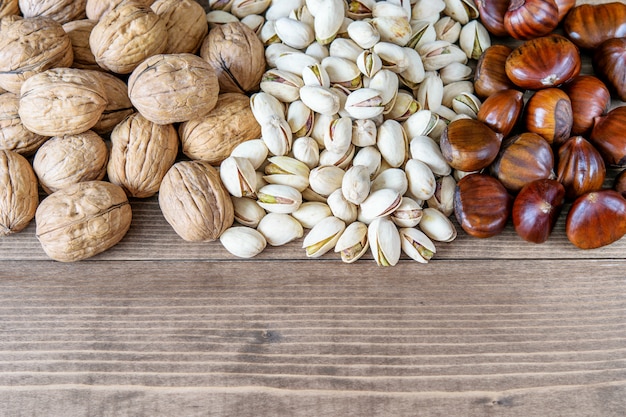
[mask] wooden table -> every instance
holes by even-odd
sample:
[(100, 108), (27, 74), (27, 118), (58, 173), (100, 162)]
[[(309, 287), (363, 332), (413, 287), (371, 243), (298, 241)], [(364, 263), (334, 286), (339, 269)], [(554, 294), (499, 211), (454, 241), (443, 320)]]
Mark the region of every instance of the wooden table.
[(488, 240), (471, 239), (461, 231), (454, 243), (438, 244), (436, 256), (427, 266), (404, 259), (394, 268), (378, 268), (370, 256), (351, 265), (342, 264), (334, 254), (318, 260), (307, 260), (298, 242), (282, 248), (270, 248), (253, 260), (236, 260), (217, 243), (193, 244), (182, 241), (165, 222), (155, 199), (132, 200), (133, 220), (131, 230), (117, 247), (86, 261), (68, 265), (48, 260), (36, 239), (34, 223), (20, 234), (0, 239), (0, 416), (297, 416), (424, 416), (623, 416), (626, 412), (626, 238), (600, 250), (579, 251), (565, 239), (563, 217), (547, 244), (534, 245), (517, 238), (510, 224), (502, 235)]

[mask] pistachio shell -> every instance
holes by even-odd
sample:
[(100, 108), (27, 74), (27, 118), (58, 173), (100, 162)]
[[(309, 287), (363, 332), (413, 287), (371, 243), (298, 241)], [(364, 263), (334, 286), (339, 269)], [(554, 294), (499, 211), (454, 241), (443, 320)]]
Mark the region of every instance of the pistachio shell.
[(456, 229), (448, 217), (436, 209), (428, 207), (423, 209), (423, 213), (422, 218), (419, 224), (419, 227), (430, 239), (443, 242), (449, 242), (455, 239), (457, 235)]
[(254, 197), (256, 192), (257, 187), (255, 170), (252, 164), (248, 159), (234, 156), (230, 156), (222, 161), (219, 172), (221, 180), (225, 187), (232, 196), (239, 197)]
[(295, 211), (291, 215), (300, 222), (303, 227), (310, 229), (312, 228), (323, 219), (332, 215), (331, 210), (327, 203), (316, 201), (306, 201)]
[(373, 257), (378, 266), (395, 266), (399, 260), (401, 252), (401, 244), (400, 235), (397, 228), (392, 221), (385, 217), (374, 219), (368, 226), (368, 239)]
[(386, 168), (388, 169), (381, 170), (371, 183), (370, 193), (382, 189), (394, 189), (398, 194), (403, 195), (408, 191), (408, 180), (405, 171), (399, 168)]
[(421, 220), (423, 214), (421, 205), (414, 199), (404, 196), (400, 205), (391, 215), (390, 218), (398, 227), (414, 227), (418, 225)]
[(369, 243), (367, 237), (367, 226), (363, 223), (357, 221), (348, 225), (335, 245), (334, 252), (340, 252), (342, 261), (346, 263), (352, 263), (361, 258), (366, 252), (369, 247)]
[(231, 200), (233, 204), (235, 221), (245, 226), (256, 228), (261, 219), (267, 214), (253, 199), (242, 197), (235, 197), (231, 196)]
[(269, 213), (258, 223), (257, 230), (265, 237), (267, 244), (274, 246), (281, 246), (302, 237), (304, 233), (302, 225), (293, 217), (289, 214), (277, 213)]
[(269, 184), (260, 188), (257, 193), (258, 203), (260, 206), (269, 212), (276, 213), (288, 214), (298, 209), (302, 202), (302, 195), (298, 190), (290, 186), (279, 184)]
[(427, 263), (434, 255), (436, 251), (435, 245), (428, 237), (428, 236), (418, 229), (412, 227), (410, 228), (403, 228), (399, 230), (399, 232), (401, 239), (401, 247), (403, 252), (412, 259), (421, 263)]
[(345, 229), (345, 223), (332, 215), (322, 220), (314, 226), (304, 238), (302, 246), (306, 251), (307, 258), (308, 257), (316, 258), (321, 256), (333, 248)]
[(265, 237), (259, 232), (253, 228), (240, 226), (238, 227), (231, 227), (223, 232), (219, 239), (221, 243), (227, 251), (236, 256), (242, 258), (251, 258), (262, 252), (265, 248), (267, 243)]

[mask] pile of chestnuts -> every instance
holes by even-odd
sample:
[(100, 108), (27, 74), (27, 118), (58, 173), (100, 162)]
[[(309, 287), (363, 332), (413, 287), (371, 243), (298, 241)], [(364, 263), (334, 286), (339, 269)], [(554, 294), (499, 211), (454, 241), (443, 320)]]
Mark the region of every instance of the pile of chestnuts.
[[(626, 143), (626, 106), (611, 108), (611, 96), (626, 102), (626, 4), (622, 2), (575, 6), (575, 0), (475, 0), (482, 23), (494, 36), (510, 36), (523, 42), (514, 48), (497, 44), (485, 50), (478, 61), (474, 81), (475, 94), (484, 101), (475, 119), (464, 118), (452, 121), (442, 135), (440, 142), (442, 153), (452, 167), (463, 173), (455, 191), (455, 217), (468, 235), (483, 238), (501, 233), (510, 217), (518, 235), (526, 241), (540, 243), (547, 240), (563, 207), (569, 207), (566, 220), (566, 236), (575, 246), (585, 249), (597, 248), (617, 241), (626, 234)], [(581, 75), (581, 53), (591, 56), (595, 75)], [(615, 179), (612, 189), (606, 186), (607, 168), (623, 169)], [(562, 24), (562, 35), (553, 33)]]

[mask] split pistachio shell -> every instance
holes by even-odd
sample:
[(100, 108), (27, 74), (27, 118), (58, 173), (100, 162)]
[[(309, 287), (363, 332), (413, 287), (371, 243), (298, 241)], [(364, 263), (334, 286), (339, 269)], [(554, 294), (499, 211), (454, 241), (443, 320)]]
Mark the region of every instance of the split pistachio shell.
[(416, 96), (421, 108), (436, 111), (442, 104), (444, 88), (443, 83), (438, 74), (433, 73), (429, 73), (425, 78), (423, 82), (419, 85)]
[(288, 17), (304, 23), (312, 27), (314, 26), (314, 21), (315, 19), (308, 9), (306, 5), (302, 5), (302, 6), (295, 9), (291, 11)]
[(408, 68), (398, 74), (399, 78), (403, 84), (412, 89), (416, 88), (425, 79), (425, 70), (420, 56), (418, 52), (411, 48), (406, 48), (405, 46), (404, 51), (409, 63)]
[(393, 222), (388, 218), (382, 217), (374, 220), (368, 225), (368, 239), (373, 257), (378, 266), (395, 266), (399, 260), (401, 252), (401, 243), (399, 231)]
[(306, 86), (306, 85), (300, 89), (300, 97), (305, 105), (315, 112), (327, 115), (332, 115), (338, 112), (340, 107), (340, 97), (331, 89), (319, 86)]
[(356, 20), (347, 27), (349, 37), (360, 47), (364, 49), (369, 49), (376, 45), (380, 40), (380, 35), (378, 31), (371, 21), (363, 20)]
[(294, 158), (287, 156), (275, 156), (270, 158), (269, 159), (269, 163), (265, 166), (264, 171), (266, 175), (262, 178), (269, 184), (280, 184), (290, 186), (301, 192), (309, 186), (309, 182), (308, 179), (310, 171), (308, 167), (303, 163)]
[(326, 149), (321, 152), (319, 156), (319, 165), (333, 165), (338, 167), (342, 169), (346, 169), (351, 163), (353, 159), (354, 155), (356, 151), (356, 147), (351, 143), (344, 153), (335, 153), (330, 151)]
[(285, 155), (290, 151), (293, 137), (290, 126), (285, 119), (279, 116), (272, 116), (261, 125), (261, 132), (262, 138), (270, 153), (274, 155)]
[(412, 259), (421, 263), (427, 263), (433, 257), (436, 252), (436, 248), (433, 242), (421, 231), (412, 227), (399, 229), (399, 232), (401, 240), (401, 247), (403, 252)]
[(338, 118), (337, 114), (328, 114), (316, 113), (315, 119), (312, 131), (310, 135), (313, 139), (317, 141), (320, 149), (324, 149), (324, 137), (325, 133), (329, 126), (332, 121)]
[(273, 2), (270, 0), (233, 0), (230, 11), (233, 15), (241, 19), (246, 16), (254, 14), (262, 14), (269, 6)]
[(432, 170), (435, 175), (444, 176), (451, 174), (451, 168), (442, 155), (439, 145), (431, 138), (427, 136), (414, 136), (409, 143), (411, 158), (422, 161), (424, 163)]
[(455, 97), (465, 93), (473, 93), (474, 91), (473, 85), (471, 81), (460, 81), (448, 84), (443, 87), (443, 92), (442, 103), (444, 107), (452, 108), (452, 103)]
[(396, 168), (402, 166), (406, 161), (408, 157), (408, 140), (405, 132), (400, 123), (394, 120), (387, 120), (378, 128), (377, 141), (377, 146), (383, 159), (392, 167)]
[(422, 206), (415, 200), (407, 196), (403, 197), (400, 205), (389, 218), (399, 227), (414, 227), (418, 225), (422, 217)]
[(462, 114), (468, 116), (473, 119), (477, 119), (477, 114), (479, 110), (481, 105), (481, 101), (472, 93), (465, 92), (460, 94), (453, 98), (452, 103), (452, 108), (458, 115)]
[(374, 121), (370, 119), (358, 119), (353, 121), (352, 130), (352, 143), (356, 146), (362, 147), (375, 145), (377, 136), (377, 129), (376, 125)]
[(417, 136), (428, 136), (436, 126), (439, 118), (439, 116), (431, 111), (426, 109), (420, 109), (412, 115), (402, 124), (408, 137), (411, 138)]
[(369, 86), (368, 88), (378, 90), (381, 96), (383, 105), (387, 106), (391, 109), (397, 95), (399, 83), (398, 76), (393, 72), (389, 70), (381, 69), (370, 79)]
[(370, 192), (372, 192), (383, 189), (394, 189), (398, 194), (403, 195), (408, 191), (408, 180), (404, 170), (397, 168), (388, 168), (380, 171), (371, 183)]
[(353, 165), (362, 165), (366, 166), (370, 174), (370, 178), (374, 178), (380, 170), (382, 159), (382, 157), (378, 149), (374, 146), (367, 146), (360, 149), (355, 155), (353, 159)]
[(231, 153), (231, 156), (239, 157), (248, 159), (256, 171), (266, 160), (269, 152), (267, 147), (262, 139), (252, 139), (243, 142), (236, 146)]
[(312, 65), (305, 67), (302, 72), (302, 77), (304, 85), (313, 86), (319, 86), (329, 88), (331, 84), (330, 78), (328, 73), (324, 67), (319, 63), (317, 63)]
[(270, 94), (264, 92), (260, 92), (252, 95), (250, 99), (251, 110), (258, 124), (262, 126), (264, 124), (273, 117), (285, 118), (285, 111), (284, 107), (277, 98)]
[(432, 112), (438, 116), (438, 120), (437, 124), (433, 130), (429, 135), (430, 137), (435, 138), (435, 130), (440, 128), (441, 126), (440, 122), (443, 122), (445, 128), (451, 121), (455, 120), (458, 116), (453, 110), (443, 105), (437, 109)]
[(234, 209), (234, 217), (237, 222), (245, 226), (256, 228), (261, 219), (266, 215), (266, 212), (259, 206), (255, 200), (243, 197), (231, 197)]
[(442, 212), (444, 215), (449, 216), (453, 214), (454, 210), (454, 195), (456, 186), (456, 182), (452, 175), (448, 175), (437, 178), (437, 184), (435, 193), (427, 202), (428, 206), (436, 209)]
[(479, 13), (477, 8), (472, 0), (444, 0), (445, 4), (445, 7), (443, 11), (444, 14), (451, 17), (463, 25), (467, 24), (470, 20), (479, 18)]
[(333, 215), (343, 221), (347, 224), (354, 222), (357, 218), (357, 206), (353, 203), (346, 200), (342, 193), (342, 189), (338, 189), (329, 195), (327, 199), (327, 203), (330, 208)]
[(324, 145), (327, 150), (339, 154), (343, 154), (347, 151), (351, 144), (352, 136), (352, 120), (348, 117), (341, 117), (341, 118), (333, 120), (328, 127), (324, 135)]
[(479, 59), (485, 50), (491, 46), (491, 42), (489, 33), (485, 27), (477, 20), (472, 20), (464, 26), (462, 30), (461, 30), (459, 42), (461, 48), (470, 59)]
[(292, 147), (292, 153), (295, 158), (304, 163), (311, 169), (315, 168), (319, 163), (319, 158), (320, 154), (319, 147), (316, 141), (312, 138), (308, 136), (303, 136), (305, 137), (300, 137), (294, 140)]
[(436, 71), (448, 65), (453, 62), (467, 63), (468, 58), (463, 50), (456, 45), (446, 41), (438, 40), (437, 41), (426, 43), (420, 46), (418, 50), (419, 53), (422, 58), (423, 66), (426, 71)]
[(405, 46), (409, 41), (412, 35), (412, 31), (408, 17), (402, 16), (382, 16), (380, 17), (376, 17), (371, 20), (373, 24), (379, 33), (381, 41), (393, 43), (400, 46)]
[(287, 46), (286, 44), (282, 44), (281, 41), (276, 32), (275, 24), (275, 20), (266, 20), (259, 32), (258, 37), (265, 47), (275, 44), (279, 44)]
[(220, 165), (220, 177), (225, 187), (232, 196), (239, 197), (250, 197), (255, 198), (257, 185), (255, 170), (252, 164), (248, 159), (234, 156), (230, 156), (224, 159)]
[[(209, 4), (211, 10), (222, 10), (228, 12), (231, 10), (231, 5), (232, 7), (233, 0), (208, 0), (208, 6)], [(89, 17), (93, 19), (95, 17)]]
[(387, 188), (374, 191), (360, 204), (361, 213), (363, 218), (368, 219), (373, 219), (388, 216), (396, 210), (400, 204), (403, 197), (395, 190)]
[(302, 52), (295, 52), (278, 56), (275, 60), (275, 67), (280, 70), (291, 72), (297, 75), (301, 75), (305, 67), (313, 65), (320, 62), (317, 59)]
[(276, 20), (282, 17), (288, 17), (292, 11), (304, 5), (304, 0), (272, 0), (270, 6), (266, 9), (265, 15), (266, 19), (271, 20)]
[(304, 228), (310, 229), (312, 228), (323, 219), (332, 215), (330, 207), (325, 202), (311, 201), (306, 201), (298, 209), (291, 214), (295, 219), (299, 221)]
[(288, 17), (281, 17), (275, 21), (275, 27), (276, 33), (283, 43), (297, 49), (304, 49), (315, 40), (315, 35), (312, 27), (305, 23)]
[(389, 42), (379, 42), (373, 47), (373, 51), (379, 56), (382, 62), (382, 68), (392, 71), (396, 73), (400, 73), (408, 69), (411, 63), (407, 56), (405, 48)]
[(310, 188), (317, 193), (323, 196), (327, 196), (337, 189), (341, 188), (343, 178), (345, 171), (337, 166), (331, 165), (322, 165), (311, 170), (309, 177)]
[(462, 63), (458, 62), (453, 62), (439, 70), (439, 75), (445, 85), (458, 81), (466, 81), (471, 79), (473, 72), (471, 67)]
[(235, 22), (239, 22), (239, 19), (235, 16), (228, 12), (223, 10), (212, 10), (207, 13), (206, 17), (210, 28), (220, 25)]
[(405, 170), (409, 185), (409, 190), (411, 195), (419, 200), (427, 200), (434, 194), (436, 187), (436, 181), (433, 173), (427, 165), (421, 161), (414, 159), (409, 159), (405, 166)]
[(421, 46), (427, 43), (432, 42), (436, 40), (436, 32), (434, 28), (434, 24), (439, 17), (438, 15), (434, 22), (427, 19), (423, 20), (412, 20), (410, 23), (412, 30), (412, 34), (406, 46), (414, 49), (418, 51)]
[(303, 201), (312, 202), (319, 202), (326, 203), (327, 199), (326, 196), (324, 196), (312, 190), (311, 187), (306, 188), (302, 193), (303, 199)]
[(370, 174), (368, 168), (362, 165), (354, 165), (348, 169), (343, 177), (342, 182), (341, 190), (345, 199), (353, 204), (358, 205), (362, 203), (367, 197), (369, 195), (371, 182), (370, 181)]
[(329, 56), (344, 58), (349, 60), (355, 62), (358, 56), (363, 52), (363, 48), (359, 47), (354, 41), (350, 39), (340, 38), (336, 38), (329, 46)]
[(351, 117), (358, 119), (366, 119), (373, 118), (382, 114), (384, 109), (384, 105), (382, 95), (380, 91), (372, 88), (362, 88), (352, 92), (348, 97), (345, 106), (346, 111), (350, 114)]
[(376, 0), (350, 0), (347, 7), (346, 14), (349, 17), (356, 20), (360, 20), (372, 17), (372, 11), (376, 3)]
[(349, 113), (345, 109), (345, 104), (349, 95), (352, 91), (339, 84), (334, 84), (330, 89), (335, 92), (339, 98), (340, 103), (339, 108), (337, 115), (339, 117), (346, 117), (350, 118)]
[(274, 213), (268, 213), (258, 224), (257, 229), (265, 238), (267, 243), (272, 246), (281, 246), (302, 237), (304, 233), (303, 227), (295, 218), (288, 214)]
[(242, 258), (251, 258), (262, 252), (265, 248), (267, 243), (265, 238), (261, 233), (254, 229), (249, 227), (238, 226), (236, 227), (231, 227), (223, 232), (219, 238), (221, 243), (226, 250), (235, 256)]
[(460, 36), (462, 28), (461, 24), (452, 18), (448, 16), (444, 16), (435, 23), (434, 27), (436, 34), (437, 39), (446, 41), (452, 43), (456, 43)]
[(343, 221), (333, 216), (331, 216), (322, 220), (312, 228), (304, 238), (302, 245), (306, 252), (307, 257), (315, 258), (321, 256), (333, 248), (343, 232), (346, 226)]
[(410, 116), (421, 110), (421, 106), (417, 100), (413, 96), (413, 95), (403, 90), (399, 90), (397, 94), (396, 99), (393, 106), (387, 114), (385, 114), (385, 118), (392, 119), (397, 121), (402, 122), (406, 121)]
[(368, 226), (361, 222), (355, 221), (347, 226), (335, 245), (334, 251), (340, 253), (342, 261), (346, 263), (352, 263), (361, 258), (365, 254), (369, 247), (367, 236)]
[(315, 113), (299, 99), (289, 104), (287, 111), (287, 120), (292, 132), (292, 136), (297, 138), (299, 137), (308, 136), (312, 133), (315, 117)]
[(296, 210), (302, 203), (302, 195), (298, 190), (290, 186), (278, 184), (269, 184), (259, 189), (257, 193), (258, 204), (264, 209), (269, 212), (287, 214), (291, 213)]
[(411, 20), (421, 20), (426, 19), (430, 20), (434, 19), (433, 23), (438, 20), (441, 12), (445, 9), (446, 5), (444, 0), (416, 0), (412, 8)]
[(260, 86), (262, 91), (272, 95), (280, 101), (290, 103), (299, 99), (299, 93), (300, 89), (304, 84), (303, 80), (298, 75), (285, 71), (270, 69), (264, 73), (261, 79)]
[[(275, 43), (265, 46), (265, 57), (268, 67), (272, 68), (276, 68), (276, 61), (279, 57), (290, 54), (294, 53), (298, 53), (302, 52), (294, 48), (288, 46), (282, 43)], [(313, 62), (318, 62), (315, 58), (311, 57)]]
[(374, 18), (379, 17), (403, 17), (410, 20), (411, 14), (411, 10), (409, 1), (377, 1), (372, 10), (372, 15)]
[(309, 45), (305, 51), (306, 54), (315, 58), (321, 62), (324, 58), (329, 56), (329, 50), (327, 45), (323, 45), (318, 42), (314, 42)]
[(423, 213), (422, 218), (419, 224), (419, 228), (432, 240), (443, 242), (450, 242), (456, 238), (457, 234), (456, 229), (450, 219), (437, 209), (428, 207), (423, 209)]
[(258, 36), (260, 33), (262, 28), (265, 23), (265, 18), (261, 15), (253, 14), (246, 16), (242, 19), (241, 18), (241, 22), (247, 26)]
[(382, 69), (382, 61), (378, 55), (373, 51), (369, 50), (365, 50), (357, 57), (356, 64), (359, 69), (363, 75), (370, 78), (375, 74)]
[(320, 43), (324, 45), (329, 44), (336, 37), (344, 22), (345, 8), (345, 2), (342, 0), (325, 0), (315, 15), (314, 27), (315, 39)]
[(352, 90), (362, 87), (362, 74), (354, 61), (351, 61), (344, 58), (329, 56), (322, 61), (321, 64), (328, 74), (331, 84), (338, 84)]

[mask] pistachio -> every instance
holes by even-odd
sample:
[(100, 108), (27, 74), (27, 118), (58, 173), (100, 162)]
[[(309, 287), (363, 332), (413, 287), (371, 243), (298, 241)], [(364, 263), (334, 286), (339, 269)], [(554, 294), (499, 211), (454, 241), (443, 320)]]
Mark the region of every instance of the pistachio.
[(331, 84), (338, 84), (352, 90), (362, 87), (362, 74), (354, 61), (350, 61), (344, 58), (329, 56), (322, 61), (321, 64), (328, 74)]
[(418, 52), (411, 48), (404, 48), (405, 55), (409, 64), (407, 69), (399, 73), (398, 75), (403, 84), (409, 88), (414, 89), (425, 79), (425, 72), (421, 58)]
[(406, 161), (408, 157), (408, 152), (409, 148), (408, 141), (406, 134), (400, 123), (394, 120), (387, 120), (378, 128), (377, 145), (383, 159), (392, 167), (396, 168), (402, 166)]
[(369, 50), (365, 50), (357, 57), (356, 64), (359, 69), (363, 75), (370, 78), (380, 70), (382, 69), (382, 62), (379, 56), (373, 51)]
[(453, 62), (439, 70), (439, 75), (445, 85), (458, 81), (466, 81), (471, 79), (472, 75), (472, 68), (462, 63), (458, 62)]
[(414, 114), (421, 109), (421, 106), (417, 100), (413, 96), (413, 95), (403, 90), (399, 90), (397, 94), (396, 99), (393, 106), (385, 116), (385, 118), (395, 120), (401, 122), (406, 121), (410, 116)]
[(275, 27), (276, 33), (283, 43), (297, 49), (304, 49), (315, 40), (315, 35), (312, 27), (305, 23), (288, 17), (281, 17), (275, 21)]
[(333, 215), (343, 221), (347, 224), (354, 222), (357, 218), (357, 205), (349, 201), (344, 197), (341, 189), (337, 189), (327, 197), (327, 203), (330, 208)]
[[(275, 20), (266, 20), (260, 30), (259, 34), (257, 35), (265, 47), (275, 44), (282, 43), (276, 32), (275, 24)], [(208, 13), (213, 13), (212, 11)]]
[(352, 165), (346, 172), (342, 180), (341, 192), (346, 200), (356, 205), (360, 204), (368, 197), (370, 190), (370, 174), (368, 168), (362, 165)]
[(304, 0), (272, 0), (270, 5), (265, 12), (265, 16), (267, 20), (276, 20), (282, 17), (288, 17), (292, 11), (304, 5)]
[(338, 95), (331, 89), (319, 86), (308, 86), (306, 85), (300, 89), (300, 97), (304, 104), (312, 110), (325, 115), (332, 115), (338, 112), (340, 107), (340, 100)]
[(358, 119), (353, 121), (352, 128), (352, 143), (356, 146), (362, 147), (371, 146), (376, 144), (377, 130), (376, 125), (373, 120), (369, 119)]
[[(290, 54), (296, 53), (300, 53), (300, 51), (294, 48), (288, 46), (282, 43), (278, 42), (279, 43), (273, 43), (265, 46), (265, 57), (267, 65), (272, 68), (276, 68), (276, 61), (279, 57)], [(312, 62), (318, 62), (314, 57)]]
[(314, 226), (304, 238), (302, 245), (306, 252), (307, 257), (317, 258), (321, 256), (333, 248), (345, 229), (345, 223), (332, 215), (322, 220)]
[(298, 137), (293, 143), (292, 148), (292, 153), (295, 158), (300, 161), (306, 164), (309, 169), (315, 168), (319, 163), (319, 158), (320, 154), (318, 145), (316, 141), (312, 138), (308, 136)]
[(233, 22), (238, 22), (239, 20), (238, 18), (229, 12), (222, 10), (213, 10), (208, 12), (206, 16), (208, 24), (210, 28), (220, 25)]
[(291, 11), (288, 17), (295, 20), (299, 21), (313, 27), (315, 18), (310, 12), (306, 5), (301, 5), (303, 6), (298, 7)]
[(442, 177), (437, 178), (437, 183), (435, 192), (431, 198), (427, 202), (428, 206), (436, 209), (443, 213), (444, 215), (449, 216), (454, 212), (454, 196), (456, 185), (455, 179), (450, 174)]
[(412, 34), (406, 46), (418, 51), (422, 45), (436, 40), (436, 32), (434, 28), (434, 24), (440, 16), (437, 13), (435, 21), (429, 21), (428, 19), (422, 20), (412, 20), (410, 23), (412, 30)]
[(318, 63), (305, 67), (302, 72), (302, 77), (304, 85), (313, 86), (320, 86), (324, 87), (329, 88), (331, 84), (329, 75), (327, 71), (323, 67), (320, 63)]
[(329, 56), (344, 58), (349, 60), (355, 62), (359, 54), (363, 53), (363, 49), (357, 45), (354, 41), (350, 39), (340, 38), (336, 38), (329, 46)]
[(342, 169), (346, 169), (350, 165), (352, 161), (356, 151), (356, 147), (351, 143), (344, 153), (335, 153), (330, 151), (326, 149), (321, 152), (319, 156), (319, 165), (333, 165), (338, 167)]
[(421, 108), (436, 111), (442, 104), (444, 88), (443, 83), (437, 73), (428, 73), (423, 82), (419, 85), (416, 96)]
[(376, 3), (376, 0), (350, 0), (347, 7), (346, 14), (349, 17), (356, 20), (360, 20), (372, 17), (372, 11)]
[(422, 208), (416, 200), (406, 196), (402, 198), (400, 206), (391, 214), (390, 219), (399, 227), (414, 227), (418, 225), (422, 217)]
[(373, 51), (380, 57), (382, 64), (382, 68), (392, 71), (396, 73), (400, 73), (408, 69), (411, 63), (407, 56), (406, 49), (398, 45), (388, 42), (379, 42), (373, 47)]
[(419, 224), (419, 227), (430, 239), (443, 242), (449, 242), (455, 239), (457, 235), (456, 229), (448, 217), (438, 210), (430, 207), (428, 207), (423, 209), (423, 214)]
[(436, 126), (439, 118), (437, 114), (426, 109), (421, 109), (412, 115), (402, 124), (408, 137), (423, 136), (428, 136)]
[(242, 197), (235, 197), (231, 196), (231, 200), (233, 204), (235, 221), (245, 226), (256, 228), (261, 219), (267, 214), (253, 199)]
[(207, 0), (209, 7), (210, 5), (210, 10), (222, 10), (228, 12), (231, 10), (231, 5), (232, 7), (233, 0)]
[(251, 139), (243, 142), (236, 146), (231, 153), (231, 156), (245, 158), (249, 160), (256, 171), (265, 161), (269, 152), (267, 147), (262, 139)]
[(235, 197), (249, 197), (254, 198), (256, 194), (256, 176), (254, 168), (252, 164), (248, 159), (234, 156), (229, 156), (221, 162), (219, 172), (222, 182), (230, 194)]
[(261, 15), (255, 14), (251, 14), (241, 19), (241, 23), (245, 24), (247, 26), (259, 37), (261, 30), (265, 23), (265, 18)]
[(466, 115), (473, 119), (477, 119), (477, 114), (480, 108), (481, 104), (480, 100), (472, 93), (465, 92), (460, 94), (453, 98), (452, 103), (452, 108), (457, 114), (461, 114)]
[(396, 190), (388, 188), (381, 189), (371, 192), (369, 195), (360, 205), (361, 214), (364, 219), (373, 219), (387, 216), (394, 212), (401, 203), (402, 197)]
[(443, 0), (416, 0), (413, 5), (412, 10), (411, 20), (426, 20), (434, 23), (439, 20), (440, 14), (445, 9), (446, 5)]
[(479, 12), (472, 0), (444, 0), (445, 6), (443, 13), (451, 17), (455, 20), (459, 22), (463, 25), (467, 24), (470, 20), (479, 18)]
[(431, 137), (419, 135), (412, 138), (409, 145), (411, 158), (419, 160), (428, 166), (435, 175), (444, 176), (451, 174), (451, 168), (443, 156), (439, 146)]
[(411, 9), (409, 1), (377, 1), (372, 10), (372, 15), (374, 18), (379, 17), (402, 17), (410, 20), (411, 14)]
[(298, 209), (298, 208), (302, 203), (302, 195), (298, 190), (290, 186), (278, 184), (268, 184), (267, 186), (261, 187), (257, 193), (258, 204), (268, 212), (275, 213), (289, 214)]
[(378, 266), (395, 266), (399, 260), (401, 252), (401, 243), (399, 231), (390, 219), (385, 217), (374, 219), (368, 226), (368, 239), (373, 257)]
[(292, 135), (290, 126), (284, 118), (277, 116), (272, 116), (261, 125), (261, 130), (262, 138), (270, 153), (274, 155), (285, 155), (290, 151), (293, 137)]
[(416, 159), (409, 159), (405, 166), (405, 171), (408, 181), (410, 194), (418, 200), (427, 200), (435, 193), (436, 183), (434, 175), (430, 168), (424, 163)]
[(372, 18), (372, 23), (379, 33), (381, 41), (388, 42), (401, 46), (405, 46), (409, 41), (411, 37), (412, 31), (409, 20), (406, 16), (383, 16), (379, 17)]
[(447, 41), (437, 40), (438, 41), (429, 42), (424, 44), (419, 47), (418, 52), (422, 58), (423, 66), (426, 71), (436, 71), (448, 65), (453, 62), (467, 63), (468, 58), (461, 48)]
[(442, 103), (444, 107), (452, 108), (452, 102), (454, 98), (464, 93), (474, 93), (473, 83), (470, 81), (458, 81), (445, 85), (443, 89)]
[(462, 29), (461, 24), (452, 18), (448, 16), (444, 16), (435, 23), (434, 27), (436, 34), (437, 39), (446, 41), (452, 43), (456, 43), (460, 36)]
[(365, 254), (369, 247), (369, 243), (367, 237), (367, 233), (368, 227), (362, 222), (355, 221), (347, 226), (335, 245), (334, 251), (340, 253), (342, 261), (346, 263), (352, 263), (361, 258)]
[(353, 165), (363, 165), (367, 167), (370, 177), (370, 178), (374, 178), (380, 170), (381, 165), (382, 157), (378, 149), (374, 146), (365, 146), (358, 150), (354, 157), (352, 161)]
[(264, 124), (273, 117), (285, 118), (285, 111), (284, 107), (280, 102), (280, 101), (270, 94), (263, 92), (259, 92), (252, 95), (250, 99), (251, 111), (258, 124), (262, 126)]
[(315, 113), (300, 100), (296, 100), (289, 104), (287, 111), (287, 121), (290, 127), (292, 134), (292, 136), (297, 138), (310, 135), (313, 129), (315, 117)]
[(464, 26), (462, 30), (461, 30), (459, 43), (461, 48), (470, 59), (479, 59), (485, 50), (491, 46), (491, 42), (489, 33), (485, 27), (477, 20), (472, 20)]
[(309, 187), (302, 192), (303, 200), (303, 201), (312, 202), (319, 202), (326, 203), (327, 199), (326, 196), (324, 196), (314, 191)]
[(274, 69), (270, 69), (263, 74), (260, 84), (260, 87), (262, 91), (272, 95), (280, 101), (289, 103), (298, 100), (300, 87), (304, 85), (302, 78), (295, 74), (285, 71)]
[(394, 189), (398, 194), (403, 195), (408, 191), (408, 181), (405, 171), (399, 168), (386, 168), (388, 169), (381, 170), (371, 183), (370, 193), (382, 189)]
[(340, 30), (342, 25), (344, 22), (344, 16), (345, 2), (342, 0), (325, 0), (323, 4), (315, 14), (314, 30), (315, 34), (315, 39), (321, 44), (325, 45), (331, 43)]
[(380, 40), (380, 35), (378, 31), (371, 21), (362, 20), (358, 20), (351, 23), (347, 28), (349, 37), (360, 47), (364, 49), (369, 49), (376, 45)]
[(343, 178), (345, 171), (337, 166), (331, 165), (322, 165), (311, 170), (309, 177), (310, 188), (317, 193), (326, 197), (336, 190), (341, 188)]
[(286, 156), (275, 156), (270, 158), (269, 159), (269, 163), (265, 166), (264, 171), (266, 175), (262, 178), (269, 184), (280, 184), (290, 186), (301, 192), (309, 186), (309, 182), (308, 179), (310, 171), (308, 167), (303, 163), (294, 158)]
[(270, 0), (233, 0), (231, 7), (231, 13), (235, 16), (241, 19), (246, 16), (254, 14), (262, 14), (268, 8), (272, 1)]
[(265, 237), (259, 232), (253, 228), (241, 226), (234, 227), (231, 227), (224, 231), (219, 238), (221, 243), (226, 250), (237, 257), (244, 258), (251, 258), (262, 252), (265, 248), (267, 243)]
[(325, 202), (311, 201), (306, 201), (298, 209), (291, 214), (295, 219), (299, 221), (304, 228), (310, 229), (312, 228), (323, 219), (332, 215), (330, 207)]
[(295, 218), (288, 214), (276, 213), (268, 213), (258, 224), (257, 229), (265, 238), (267, 243), (272, 246), (281, 246), (302, 237), (304, 233), (303, 227)]
[(367, 119), (375, 117), (382, 114), (384, 109), (384, 105), (382, 95), (379, 90), (368, 88), (361, 88), (351, 93), (348, 97), (345, 106), (345, 110), (349, 113), (351, 117), (358, 119)]
[(275, 67), (280, 70), (288, 71), (300, 76), (302, 73), (304, 68), (315, 64), (320, 62), (317, 59), (302, 52), (294, 52), (292, 53), (282, 54), (275, 59)]
[(399, 80), (397, 75), (393, 72), (385, 69), (380, 69), (370, 80), (368, 88), (377, 90), (380, 94), (382, 99), (382, 104), (390, 110), (393, 107), (398, 91)]
[(421, 263), (427, 263), (433, 257), (436, 252), (435, 244), (421, 231), (412, 227), (399, 229), (399, 232), (401, 240), (401, 247), (403, 252), (412, 259)]
[(313, 129), (310, 135), (314, 140), (316, 140), (320, 149), (324, 149), (324, 137), (325, 133), (329, 126), (332, 121), (338, 118), (338, 114), (327, 114), (317, 113), (314, 122)]
[(320, 43), (316, 41), (312, 43), (306, 48), (305, 52), (306, 54), (315, 58), (320, 62), (325, 58), (329, 56), (329, 50), (327, 46)]

